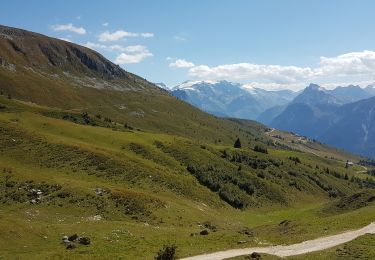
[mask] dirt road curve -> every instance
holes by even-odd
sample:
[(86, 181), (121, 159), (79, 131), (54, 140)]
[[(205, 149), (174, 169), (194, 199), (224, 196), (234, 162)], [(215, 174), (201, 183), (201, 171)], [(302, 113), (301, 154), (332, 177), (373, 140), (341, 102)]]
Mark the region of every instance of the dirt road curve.
[(318, 238), (313, 240), (305, 241), (301, 243), (291, 245), (283, 246), (255, 247), (253, 248), (235, 249), (207, 254), (190, 257), (181, 259), (182, 260), (219, 260), (237, 256), (246, 255), (250, 254), (254, 252), (271, 254), (276, 256), (283, 257), (303, 254), (311, 252), (318, 251), (334, 247), (341, 244), (351, 241), (360, 236), (368, 233), (375, 234), (375, 223), (372, 223), (367, 226), (357, 230), (345, 232), (340, 234), (331, 236)]

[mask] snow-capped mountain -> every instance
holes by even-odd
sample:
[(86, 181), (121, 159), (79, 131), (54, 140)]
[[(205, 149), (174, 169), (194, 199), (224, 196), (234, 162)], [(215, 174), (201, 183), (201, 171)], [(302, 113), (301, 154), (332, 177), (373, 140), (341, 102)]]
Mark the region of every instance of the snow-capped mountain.
[(219, 116), (223, 116), (248, 119), (256, 119), (264, 111), (272, 107), (285, 105), (288, 103), (295, 97), (296, 93), (290, 90), (269, 91), (243, 84), (224, 81), (187, 81), (173, 88), (171, 92), (173, 95), (205, 111)]

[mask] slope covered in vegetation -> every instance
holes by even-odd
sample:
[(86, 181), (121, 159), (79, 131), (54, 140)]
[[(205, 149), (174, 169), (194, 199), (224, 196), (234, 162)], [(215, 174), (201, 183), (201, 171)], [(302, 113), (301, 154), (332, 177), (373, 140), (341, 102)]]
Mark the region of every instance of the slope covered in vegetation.
[[(178, 257), (220, 249), (270, 243), (288, 243), (363, 225), (373, 220), (375, 214), (373, 202), (342, 206), (353, 203), (353, 196), (358, 193), (364, 201), (374, 186), (373, 177), (365, 174), (360, 166), (346, 167), (346, 160), (359, 161), (358, 157), (346, 154), (318, 143), (307, 142), (296, 145), (286, 139), (275, 140), (266, 127), (251, 121), (215, 118), (178, 100), (144, 80), (122, 70), (89, 49), (24, 31), (3, 27), (0, 36), (0, 55), (2, 62), (0, 68), (0, 181), (1, 208), (0, 223), (0, 259), (17, 255), (22, 258), (99, 258), (152, 259), (164, 245), (176, 244)], [(91, 245), (79, 245), (73, 250), (68, 250), (60, 238), (74, 234), (90, 238)], [(233, 148), (237, 138), (242, 145)], [(51, 49), (43, 52), (44, 43)], [(72, 58), (64, 60), (65, 54)], [(312, 148), (318, 152), (311, 153)]]

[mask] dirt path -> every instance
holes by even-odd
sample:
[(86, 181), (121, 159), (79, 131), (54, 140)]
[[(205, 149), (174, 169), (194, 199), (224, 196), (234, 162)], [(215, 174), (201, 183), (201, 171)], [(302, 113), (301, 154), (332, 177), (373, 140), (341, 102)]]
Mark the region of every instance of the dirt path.
[(368, 171), (367, 167), (363, 166), (360, 166), (365, 170), (359, 171), (355, 172), (357, 173), (367, 173)]
[(340, 234), (306, 241), (301, 243), (291, 245), (283, 246), (255, 247), (253, 248), (235, 249), (190, 257), (181, 259), (182, 260), (218, 260), (244, 255), (248, 255), (254, 252), (271, 254), (276, 256), (283, 257), (303, 254), (311, 252), (318, 251), (334, 247), (341, 244), (351, 241), (358, 237), (368, 233), (375, 234), (375, 223), (372, 223), (367, 226), (363, 228), (357, 230), (345, 232)]

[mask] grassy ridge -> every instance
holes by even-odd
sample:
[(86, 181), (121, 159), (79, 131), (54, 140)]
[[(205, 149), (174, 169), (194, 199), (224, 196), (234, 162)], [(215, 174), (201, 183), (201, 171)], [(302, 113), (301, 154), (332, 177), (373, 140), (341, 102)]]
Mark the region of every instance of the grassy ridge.
[[(85, 124), (82, 114), (71, 111), (62, 111), (1, 98), (4, 107), (0, 113), (0, 161), (2, 206), (0, 222), (4, 235), (0, 236), (0, 255), (6, 258), (16, 253), (23, 258), (61, 258), (78, 256), (82, 258), (111, 258), (118, 255), (128, 259), (151, 259), (164, 244), (176, 243), (179, 256), (183, 256), (226, 248), (273, 243), (290, 243), (366, 224), (374, 218), (373, 203), (343, 211), (334, 209), (341, 199), (361, 191), (361, 184), (345, 179), (345, 174), (356, 175), (356, 169), (344, 169), (345, 162), (296, 151), (268, 149), (268, 154), (252, 151), (253, 143), (245, 144), (245, 149), (235, 149), (227, 145), (174, 135), (132, 130), (116, 122), (104, 126), (105, 120), (89, 115), (95, 124)], [(69, 252), (59, 243), (62, 235), (73, 233), (85, 234), (91, 237), (94, 244)], [(205, 229), (209, 231), (209, 236), (190, 236)], [(68, 114), (78, 117), (76, 122), (60, 116)], [(289, 158), (299, 157), (301, 163), (297, 163)], [(283, 220), (288, 220), (288, 226), (279, 225)], [(33, 190), (40, 190), (43, 194), (39, 197)], [(254, 144), (268, 145), (258, 140)], [(334, 190), (338, 200), (330, 193)], [(98, 187), (102, 194), (97, 194)]]
[[(360, 158), (295, 135), (276, 131), (252, 121), (218, 118), (207, 114), (175, 98), (144, 79), (123, 70), (97, 53), (84, 47), (22, 30), (0, 26), (0, 61), (0, 258), (43, 259), (81, 258), (86, 259), (151, 259), (164, 244), (176, 244), (178, 257), (230, 248), (269, 244), (292, 243), (365, 225), (375, 218), (375, 210), (370, 189), (374, 188), (374, 178), (366, 174), (362, 166), (345, 167), (346, 159), (357, 163)], [(92, 245), (69, 250), (62, 244), (61, 237), (74, 234), (91, 237)], [(233, 144), (239, 138), (243, 148), (234, 148)]]

